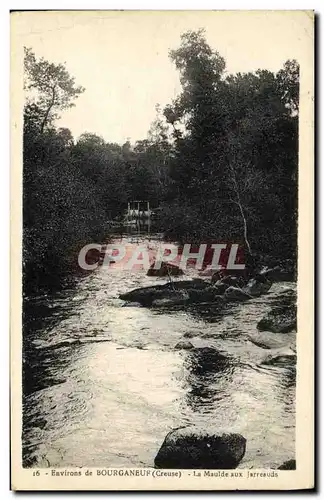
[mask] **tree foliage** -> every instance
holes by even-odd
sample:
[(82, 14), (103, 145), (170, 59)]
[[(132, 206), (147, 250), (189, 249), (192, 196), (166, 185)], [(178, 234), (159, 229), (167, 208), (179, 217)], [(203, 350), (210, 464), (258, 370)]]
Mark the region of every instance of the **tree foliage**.
[(54, 120), (60, 116), (60, 112), (74, 106), (74, 101), (85, 89), (80, 86), (75, 86), (75, 79), (71, 77), (63, 64), (56, 64), (48, 62), (43, 58), (37, 59), (33, 51), (29, 48), (25, 47), (24, 68), (24, 87), (28, 94), (28, 102), (39, 115), (40, 129), (42, 133), (45, 127), (52, 124)]
[[(172, 179), (172, 214), (179, 212), (181, 220), (188, 220), (188, 216), (184, 218), (184, 212), (192, 214), (190, 222), (171, 227), (171, 234), (188, 238), (194, 234), (198, 240), (209, 239), (224, 241), (243, 241), (247, 249), (265, 252), (292, 253), (296, 245), (298, 137), (299, 68), (296, 61), (287, 61), (277, 74), (263, 69), (252, 73), (229, 75), (225, 73), (225, 63), (223, 58), (208, 46), (203, 30), (188, 32), (183, 35), (179, 49), (170, 52), (170, 57), (180, 72), (182, 92), (164, 111), (165, 117), (174, 130), (175, 148), (170, 174)], [(170, 217), (170, 205), (165, 207), (165, 221)]]
[(248, 252), (258, 252), (290, 257), (296, 252), (297, 222), (299, 72), (297, 61), (287, 61), (277, 73), (261, 69), (255, 72), (226, 74), (224, 58), (208, 45), (203, 30), (182, 34), (180, 48), (170, 51), (170, 57), (179, 71), (182, 88), (180, 95), (162, 109), (156, 106), (156, 118), (150, 128), (146, 139), (122, 144), (111, 143), (94, 133), (85, 132), (76, 140), (68, 129), (58, 127), (58, 119), (63, 111), (74, 105), (74, 101), (85, 89), (77, 85), (64, 65), (51, 63), (42, 58), (38, 59), (30, 49), (25, 50), (25, 78), (23, 199), (24, 219), (24, 263), (25, 283), (34, 290), (47, 283), (49, 277), (62, 276), (76, 266), (78, 252), (84, 244), (94, 241), (105, 241), (109, 236), (109, 220), (122, 217), (128, 201), (138, 199), (150, 201), (153, 207), (160, 208), (159, 229), (172, 239), (190, 242), (242, 242)]

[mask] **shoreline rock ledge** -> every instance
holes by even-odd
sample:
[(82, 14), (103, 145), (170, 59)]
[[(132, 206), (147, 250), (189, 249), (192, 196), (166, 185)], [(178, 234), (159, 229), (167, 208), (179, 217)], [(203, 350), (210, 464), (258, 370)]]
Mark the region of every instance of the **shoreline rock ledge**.
[(246, 440), (241, 434), (225, 433), (216, 433), (211, 430), (205, 430), (192, 426), (173, 430), (168, 433), (155, 459), (155, 468), (201, 469), (233, 469), (237, 467), (244, 456), (246, 448)]

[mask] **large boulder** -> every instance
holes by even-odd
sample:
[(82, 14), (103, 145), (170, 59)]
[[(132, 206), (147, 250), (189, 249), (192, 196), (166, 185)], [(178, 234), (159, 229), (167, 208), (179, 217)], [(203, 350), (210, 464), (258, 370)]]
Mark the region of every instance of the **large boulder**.
[(274, 333), (288, 333), (292, 331), (296, 330), (297, 324), (297, 309), (295, 303), (290, 305), (286, 305), (281, 307), (277, 307), (272, 310), (263, 318), (258, 322), (257, 326), (258, 330), (263, 331), (270, 331)]
[(155, 262), (154, 262), (149, 269), (147, 273), (148, 276), (164, 277), (167, 276), (179, 276), (184, 274), (182, 270), (177, 266), (173, 264), (166, 262), (162, 262), (160, 267), (159, 269), (155, 269)]
[(246, 447), (246, 440), (241, 434), (223, 433), (219, 433), (202, 429), (195, 427), (186, 427), (174, 430), (168, 433), (155, 459), (155, 467), (160, 468), (195, 469), (232, 469), (236, 468), (244, 456)]
[[(207, 300), (212, 300), (218, 294), (218, 290), (202, 279), (197, 278), (192, 280), (175, 281), (167, 283), (163, 285), (150, 286), (142, 288), (137, 288), (129, 292), (123, 293), (119, 296), (120, 299), (132, 302), (137, 302), (146, 307), (157, 306), (159, 307), (165, 305), (179, 303), (184, 303), (188, 300), (194, 302), (203, 302)], [(203, 291), (208, 288), (210, 290), (204, 295)]]
[(126, 301), (133, 302), (137, 302), (145, 306), (151, 306), (153, 301), (157, 299), (169, 298), (172, 293), (173, 292), (171, 288), (164, 285), (159, 285), (161, 286), (146, 287), (133, 290), (120, 295), (119, 298)]
[(176, 299), (175, 295), (175, 291), (179, 290), (178, 291), (190, 289), (202, 289), (208, 286), (208, 283), (200, 279), (191, 280), (177, 281), (167, 283), (163, 285), (160, 285), (148, 287), (138, 288), (120, 295), (119, 298), (126, 301), (133, 302), (137, 302), (146, 307), (150, 307), (154, 301), (164, 299), (168, 299), (172, 300)]
[(251, 298), (251, 296), (243, 290), (239, 288), (231, 286), (225, 291), (224, 296), (225, 300), (230, 302), (231, 301), (245, 301)]

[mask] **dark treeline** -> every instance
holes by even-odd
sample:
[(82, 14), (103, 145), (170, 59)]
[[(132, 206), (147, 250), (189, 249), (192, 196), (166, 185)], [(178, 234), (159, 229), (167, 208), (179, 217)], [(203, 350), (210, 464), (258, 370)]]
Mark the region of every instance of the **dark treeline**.
[(186, 242), (242, 242), (249, 253), (265, 253), (280, 257), (294, 258), (296, 249), (297, 207), (299, 69), (296, 61), (287, 61), (277, 74), (263, 69), (252, 73), (226, 74), (224, 59), (209, 47), (202, 31), (182, 34), (180, 47), (169, 54), (180, 73), (182, 92), (173, 102), (162, 110), (157, 105), (157, 117), (150, 129), (146, 140), (120, 145), (107, 142), (96, 134), (85, 132), (76, 141), (69, 130), (55, 125), (62, 111), (74, 105), (74, 101), (85, 89), (78, 87), (63, 65), (56, 65), (36, 57), (30, 49), (25, 50), (25, 90), (23, 172), (24, 284), (26, 294), (56, 281), (77, 266), (78, 252), (84, 244), (108, 240), (111, 219), (121, 219), (129, 200), (149, 200), (158, 215), (158, 227), (167, 237)]

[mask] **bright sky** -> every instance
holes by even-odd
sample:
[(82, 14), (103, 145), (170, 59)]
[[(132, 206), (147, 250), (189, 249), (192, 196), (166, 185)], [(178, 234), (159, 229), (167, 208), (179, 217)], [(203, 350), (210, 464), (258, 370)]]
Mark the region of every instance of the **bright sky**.
[(65, 62), (68, 70), (86, 90), (76, 102), (76, 107), (64, 112), (58, 126), (69, 127), (75, 138), (85, 131), (100, 134), (109, 142), (125, 142), (129, 137), (132, 142), (146, 137), (149, 128), (156, 115), (155, 108), (156, 103), (164, 105), (170, 102), (180, 91), (179, 75), (168, 57), (168, 50), (179, 46), (181, 33), (190, 29), (205, 28), (208, 43), (223, 56), (229, 73), (252, 71), (262, 68), (277, 71), (287, 59), (296, 59), (300, 62), (306, 60), (311, 51), (312, 43), (306, 43), (312, 23), (308, 13), (299, 11), (163, 11), (139, 11), (117, 12), (112, 11), (62, 12), (31, 12), (19, 13), (18, 26), (20, 43), (32, 48), (36, 54), (56, 63)]

